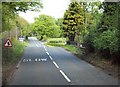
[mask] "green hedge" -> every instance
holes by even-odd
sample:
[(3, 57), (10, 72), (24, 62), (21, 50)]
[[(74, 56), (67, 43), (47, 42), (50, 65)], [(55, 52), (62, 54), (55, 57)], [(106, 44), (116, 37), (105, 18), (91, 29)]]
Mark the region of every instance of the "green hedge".
[(47, 45), (58, 46), (62, 46), (66, 44), (66, 39), (64, 38), (49, 38), (47, 41)]

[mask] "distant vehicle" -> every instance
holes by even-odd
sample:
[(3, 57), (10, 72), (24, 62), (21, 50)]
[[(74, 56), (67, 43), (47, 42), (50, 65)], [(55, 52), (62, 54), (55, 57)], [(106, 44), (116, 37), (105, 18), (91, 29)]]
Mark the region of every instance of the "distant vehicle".
[(19, 39), (19, 41), (23, 42), (25, 39), (25, 37), (24, 36), (20, 36)]

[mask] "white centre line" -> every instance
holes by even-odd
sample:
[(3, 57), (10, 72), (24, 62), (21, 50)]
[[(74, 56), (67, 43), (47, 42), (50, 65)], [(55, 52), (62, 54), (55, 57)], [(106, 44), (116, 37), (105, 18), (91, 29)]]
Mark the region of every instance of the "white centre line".
[(72, 82), (71, 81), (65, 74), (61, 69), (60, 72), (68, 82)]
[(39, 47), (35, 41), (33, 39), (33, 41), (37, 47)]
[(45, 48), (46, 53), (47, 51), (47, 49)]
[(46, 49), (46, 48), (44, 44), (44, 49)]
[(58, 69), (59, 67), (55, 62), (54, 60), (53, 63)]
[(52, 61), (54, 59), (50, 56), (49, 56)]
[(49, 55), (49, 53), (47, 51), (46, 53)]
[[(56, 67), (57, 68), (59, 69), (59, 67), (55, 61), (53, 61), (53, 59), (50, 55), (44, 45), (44, 48), (46, 52), (49, 56), (49, 57), (53, 62), (53, 63)], [(64, 75), (66, 74), (61, 70), (59, 70), (60, 72), (66, 80), (70, 83), (72, 81), (66, 76), (68, 75)]]
[(88, 64), (89, 66), (93, 68), (94, 66), (90, 64)]

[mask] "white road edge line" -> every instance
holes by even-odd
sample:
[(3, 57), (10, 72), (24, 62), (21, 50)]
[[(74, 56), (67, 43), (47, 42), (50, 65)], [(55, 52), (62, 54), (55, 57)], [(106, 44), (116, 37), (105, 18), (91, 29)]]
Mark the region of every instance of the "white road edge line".
[(60, 72), (66, 80), (70, 83), (71, 81), (65, 74), (61, 69)]
[(89, 64), (87, 64), (91, 67), (95, 67), (93, 65)]
[(54, 62), (56, 61), (53, 61), (54, 65), (58, 68), (60, 67)]
[(21, 59), (18, 63), (16, 67), (17, 70), (20, 66), (20, 64), (24, 58), (21, 58)]

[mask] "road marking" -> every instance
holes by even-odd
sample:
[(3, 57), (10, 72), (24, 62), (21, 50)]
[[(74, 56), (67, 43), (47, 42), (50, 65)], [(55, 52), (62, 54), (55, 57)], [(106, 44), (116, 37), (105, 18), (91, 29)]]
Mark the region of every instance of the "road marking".
[(41, 59), (38, 60), (41, 61)]
[(18, 63), (16, 67), (17, 70), (20, 66), (21, 61), (22, 63), (23, 58), (21, 58), (21, 59)]
[[(50, 55), (44, 45), (44, 48), (46, 52), (49, 56), (49, 57), (53, 62), (53, 63), (56, 67), (57, 68), (59, 69), (59, 67), (55, 61), (53, 61), (53, 59)], [(59, 70), (60, 72), (66, 80), (70, 83), (71, 81), (65, 74), (62, 70)], [(42, 59), (41, 58), (41, 60), (42, 60)]]
[(54, 60), (53, 63), (58, 69), (59, 67), (55, 62)]
[(46, 48), (44, 44), (44, 49), (46, 49)]
[(93, 68), (94, 66), (90, 64), (88, 64), (89, 66)]
[(72, 53), (68, 51), (66, 51), (69, 53)]
[(23, 62), (25, 62), (25, 59), (23, 59)]
[(47, 52), (45, 52), (49, 55), (51, 55)]
[(43, 61), (47, 61), (47, 57), (46, 59), (40, 59)]
[(31, 59), (28, 60), (31, 62)]
[(63, 76), (68, 82), (72, 82), (71, 81), (65, 74), (61, 69), (60, 72)]
[(47, 49), (45, 48), (46, 53), (47, 51)]
[(37, 61), (37, 59), (34, 60)]
[(39, 47), (35, 41), (33, 39), (33, 41), (37, 47)]
[(54, 59), (50, 56), (49, 56), (52, 61)]

